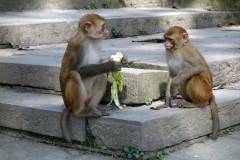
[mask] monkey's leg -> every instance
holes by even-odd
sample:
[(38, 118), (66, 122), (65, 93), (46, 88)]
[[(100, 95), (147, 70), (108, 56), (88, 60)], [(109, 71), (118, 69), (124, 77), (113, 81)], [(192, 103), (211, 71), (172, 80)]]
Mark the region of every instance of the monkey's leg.
[(183, 99), (178, 102), (177, 107), (182, 108), (187, 108), (202, 107), (206, 106), (208, 102), (211, 98), (212, 94), (212, 90), (209, 84), (199, 75), (192, 77), (179, 87), (179, 92)]
[(107, 109), (103, 109), (99, 107), (98, 106), (98, 105), (103, 97), (106, 91), (107, 83), (107, 74), (106, 73), (102, 74), (101, 74), (97, 76), (97, 79), (93, 86), (93, 88), (91, 90), (90, 95), (92, 95), (91, 102), (90, 100), (89, 107), (93, 107), (100, 111), (102, 114), (102, 116), (108, 116), (109, 114), (109, 110)]
[(92, 116), (96, 117), (101, 116), (103, 115), (99, 110), (94, 107), (85, 107), (85, 102), (87, 99), (87, 92), (83, 83), (82, 82), (81, 77), (79, 73), (75, 71), (71, 71), (68, 75), (67, 78), (65, 94), (66, 100), (71, 108), (70, 108), (75, 116), (78, 117), (90, 117)]

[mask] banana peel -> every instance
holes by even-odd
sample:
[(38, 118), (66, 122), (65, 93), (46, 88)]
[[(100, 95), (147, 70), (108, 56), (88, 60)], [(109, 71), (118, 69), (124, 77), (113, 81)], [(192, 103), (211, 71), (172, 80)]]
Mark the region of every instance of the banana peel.
[[(112, 72), (113, 82), (112, 81), (111, 92), (111, 100), (109, 104), (107, 105), (111, 105), (111, 104), (114, 100), (115, 105), (120, 109), (122, 109), (125, 107), (123, 106), (119, 103), (118, 96), (118, 91), (122, 91), (123, 90), (123, 86), (122, 77), (119, 71), (114, 71), (116, 72)], [(112, 55), (111, 57), (114, 61), (118, 61), (120, 62), (122, 60), (123, 56), (124, 55), (120, 52), (116, 52), (118, 53), (116, 55)]]

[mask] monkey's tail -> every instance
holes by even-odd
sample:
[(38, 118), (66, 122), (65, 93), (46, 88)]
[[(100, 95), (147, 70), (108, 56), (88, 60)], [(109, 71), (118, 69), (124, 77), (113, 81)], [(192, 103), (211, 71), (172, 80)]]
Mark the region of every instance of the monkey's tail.
[(67, 136), (66, 125), (67, 118), (70, 112), (69, 108), (67, 106), (63, 111), (61, 117), (61, 129), (63, 137), (65, 140), (70, 146), (71, 148), (72, 146), (72, 144), (70, 139), (68, 135)]
[(215, 100), (214, 95), (213, 95), (210, 101), (210, 106), (212, 118), (212, 137), (210, 137), (214, 140), (216, 140), (218, 136), (219, 130), (219, 123), (218, 110), (217, 105)]

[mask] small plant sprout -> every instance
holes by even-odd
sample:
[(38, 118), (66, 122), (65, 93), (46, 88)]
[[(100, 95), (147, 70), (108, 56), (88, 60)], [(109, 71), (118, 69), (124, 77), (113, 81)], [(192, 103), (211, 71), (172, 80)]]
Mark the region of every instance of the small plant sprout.
[(156, 158), (159, 160), (161, 160), (169, 155), (169, 150), (168, 152), (165, 148), (164, 150), (158, 151), (156, 154)]
[(105, 9), (109, 8), (110, 5), (108, 0), (107, 0), (102, 3), (102, 4)]
[(91, 9), (97, 9), (97, 7), (98, 1), (95, 1), (90, 4), (92, 5), (85, 5), (84, 8), (88, 10)]
[(88, 10), (91, 9), (91, 6), (84, 6), (84, 8)]
[(170, 20), (166, 20), (165, 22), (169, 25), (170, 25)]
[(119, 30), (115, 27), (114, 26), (111, 30), (113, 37), (115, 37), (115, 38), (119, 36)]
[(125, 153), (128, 159), (137, 158), (137, 159), (141, 157), (142, 156), (144, 156), (144, 152), (138, 150), (133, 148), (124, 147), (123, 150)]
[(91, 7), (93, 9), (97, 9), (97, 7), (98, 1), (94, 1), (96, 2), (92, 2)]
[(147, 105), (151, 105), (153, 100), (152, 98), (148, 98), (148, 100), (144, 103)]
[(229, 127), (223, 131), (224, 134), (228, 134), (231, 135), (230, 131), (231, 132), (232, 131), (231, 127)]

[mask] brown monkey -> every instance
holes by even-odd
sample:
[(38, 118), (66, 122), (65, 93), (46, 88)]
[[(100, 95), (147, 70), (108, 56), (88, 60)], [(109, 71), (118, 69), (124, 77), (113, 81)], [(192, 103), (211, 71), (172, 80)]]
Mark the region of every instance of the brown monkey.
[(212, 137), (213, 141), (217, 139), (219, 130), (219, 124), (218, 111), (214, 96), (212, 92), (212, 77), (211, 72), (204, 58), (194, 46), (190, 43), (187, 31), (183, 28), (178, 26), (174, 26), (167, 30), (164, 35), (166, 52), (166, 59), (169, 70), (169, 76), (167, 88), (165, 96), (165, 102), (162, 106), (157, 106), (156, 109), (172, 107), (171, 102), (171, 97), (176, 98), (177, 88), (180, 95), (184, 98), (177, 103), (177, 107), (183, 108), (202, 107), (206, 106), (210, 101), (210, 106), (212, 117), (213, 122)]
[[(76, 35), (69, 40), (65, 53), (63, 57), (61, 67), (59, 79), (60, 79), (60, 84), (63, 100), (66, 107), (63, 111), (61, 118), (61, 127), (63, 136), (66, 141), (72, 146), (71, 140), (66, 133), (66, 123), (68, 115), (72, 111), (75, 116), (80, 117), (94, 117), (105, 116), (109, 115), (109, 110), (98, 107), (98, 105), (104, 94), (106, 90), (107, 80), (107, 72), (120, 71), (122, 66), (120, 62), (111, 61), (110, 58), (108, 58), (101, 60), (101, 53), (100, 42), (108, 35), (108, 31), (105, 27), (105, 19), (97, 14), (86, 14), (80, 19), (78, 27), (78, 31)], [(122, 61), (123, 65), (128, 62), (125, 56)]]

